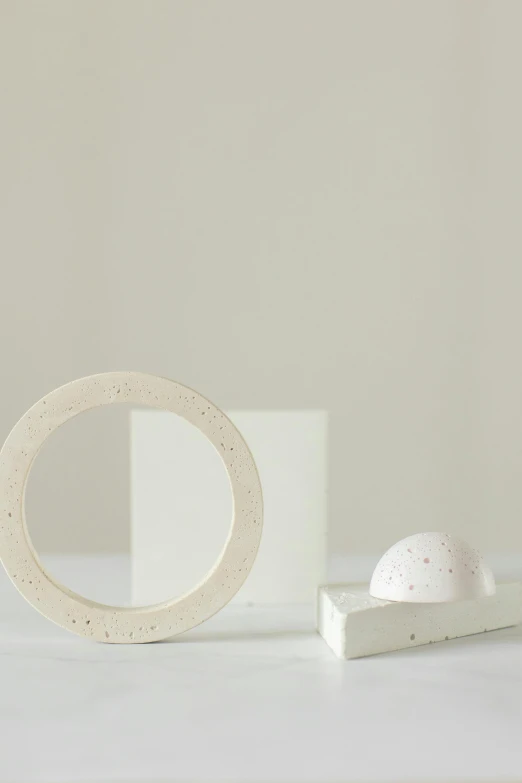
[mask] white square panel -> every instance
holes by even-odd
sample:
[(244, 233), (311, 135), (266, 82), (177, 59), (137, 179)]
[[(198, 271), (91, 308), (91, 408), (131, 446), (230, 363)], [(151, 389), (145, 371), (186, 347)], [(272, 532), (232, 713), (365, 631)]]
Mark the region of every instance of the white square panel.
[[(134, 410), (131, 417), (131, 492), (133, 599), (136, 604), (153, 603), (182, 593), (193, 587), (212, 566), (225, 542), (232, 514), (232, 501), (225, 471), (217, 453), (204, 436), (187, 422), (171, 413), (152, 410)], [(317, 585), (326, 580), (327, 482), (327, 414), (323, 411), (243, 411), (227, 412), (246, 439), (257, 463), (263, 488), (265, 513), (262, 542), (254, 569), (234, 600), (244, 603), (283, 603), (314, 602)]]

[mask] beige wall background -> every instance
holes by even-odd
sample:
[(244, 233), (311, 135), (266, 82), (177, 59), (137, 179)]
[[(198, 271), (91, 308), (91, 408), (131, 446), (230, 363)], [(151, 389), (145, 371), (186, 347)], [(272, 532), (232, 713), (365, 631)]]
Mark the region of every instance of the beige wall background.
[[(139, 369), (173, 377), (200, 390), (224, 408), (326, 408), (331, 415), (330, 547), (336, 552), (375, 552), (410, 532), (448, 528), (488, 550), (522, 550), (522, 426), (520, 206), (522, 116), (520, 102), (522, 4), (516, 0), (320, 0), (137, 1), (0, 0), (1, 330), (2, 339), (0, 431), (2, 438), (30, 404), (52, 388), (78, 376), (111, 369)], [(103, 410), (69, 424), (47, 445), (35, 466), (28, 497), (29, 525), (38, 548), (49, 551), (124, 551), (128, 546), (128, 411)]]

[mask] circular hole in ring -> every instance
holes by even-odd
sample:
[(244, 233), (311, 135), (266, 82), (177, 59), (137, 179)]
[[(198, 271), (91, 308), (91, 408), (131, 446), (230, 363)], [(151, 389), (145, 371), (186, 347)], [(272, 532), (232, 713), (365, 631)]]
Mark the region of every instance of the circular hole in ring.
[(50, 434), (32, 465), (26, 486), (25, 513), (28, 532), (42, 564), (52, 578), (83, 597), (111, 606), (144, 606), (163, 602), (184, 593), (200, 582), (218, 559), (230, 528), (233, 504), (229, 480), (222, 460), (213, 445), (194, 425), (172, 412), (122, 403), (98, 408), (81, 413)]

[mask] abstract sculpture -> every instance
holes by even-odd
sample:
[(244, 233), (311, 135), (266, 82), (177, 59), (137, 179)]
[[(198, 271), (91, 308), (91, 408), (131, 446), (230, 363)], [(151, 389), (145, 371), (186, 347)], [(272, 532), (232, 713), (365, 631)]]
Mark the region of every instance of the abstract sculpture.
[[(97, 641), (113, 643), (137, 643), (158, 641), (190, 629), (206, 620), (226, 605), (245, 581), (256, 557), (262, 530), (262, 491), (254, 460), (242, 436), (222, 411), (198, 393), (174, 381), (136, 372), (112, 372), (79, 379), (57, 389), (36, 403), (19, 421), (9, 435), (0, 453), (0, 559), (13, 583), (30, 604), (50, 620), (74, 633)], [(154, 606), (134, 608), (108, 606), (96, 603), (74, 593), (53, 579), (42, 566), (31, 542), (24, 517), (24, 491), (33, 461), (47, 438), (60, 426), (78, 414), (94, 408), (123, 402), (168, 410), (183, 417), (197, 427), (213, 444), (222, 458), (230, 481), (234, 505), (233, 519), (228, 537), (218, 561), (200, 584), (187, 594)]]

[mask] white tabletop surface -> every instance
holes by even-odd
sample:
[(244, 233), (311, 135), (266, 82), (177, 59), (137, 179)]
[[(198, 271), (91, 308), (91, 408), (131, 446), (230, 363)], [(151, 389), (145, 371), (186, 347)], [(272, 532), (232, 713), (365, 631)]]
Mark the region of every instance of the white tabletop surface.
[(40, 616), (4, 582), (0, 590), (0, 782), (73, 783), (183, 781), (230, 781), (248, 783), (387, 781), (522, 780), (522, 632), (517, 628), (354, 661), (338, 661), (315, 631), (313, 612), (307, 607), (229, 607), (207, 623), (173, 641), (144, 646), (98, 645), (68, 634)]

